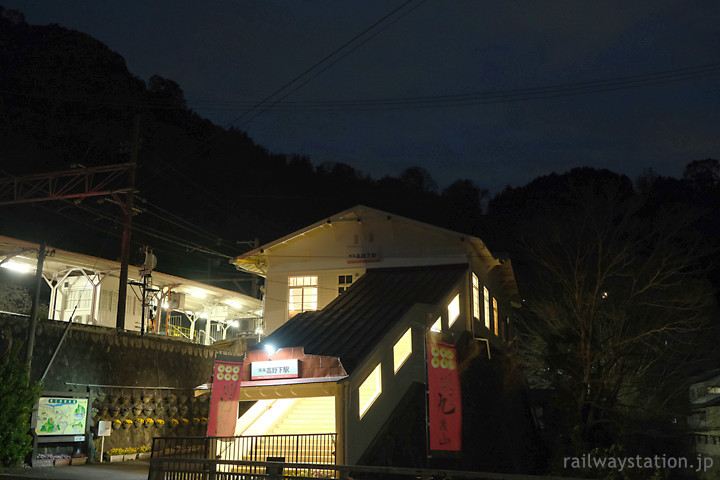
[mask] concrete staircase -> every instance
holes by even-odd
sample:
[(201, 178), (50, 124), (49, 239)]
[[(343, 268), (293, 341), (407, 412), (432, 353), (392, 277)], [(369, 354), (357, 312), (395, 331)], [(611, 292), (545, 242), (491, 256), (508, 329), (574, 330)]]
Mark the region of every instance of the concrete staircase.
[(314, 433), (335, 433), (336, 429), (335, 420), (335, 401), (334, 397), (309, 397), (297, 399), (275, 423), (266, 433), (269, 435), (309, 434)]
[(256, 437), (255, 445), (248, 451), (244, 459), (264, 461), (269, 457), (284, 457), (286, 462), (335, 464), (335, 452), (334, 436), (317, 434), (335, 434), (335, 397), (310, 397), (296, 399), (262, 436)]

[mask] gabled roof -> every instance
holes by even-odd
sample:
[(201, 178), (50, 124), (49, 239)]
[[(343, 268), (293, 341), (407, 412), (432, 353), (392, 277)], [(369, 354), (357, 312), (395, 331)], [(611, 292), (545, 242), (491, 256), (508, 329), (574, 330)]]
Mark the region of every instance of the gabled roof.
[(397, 220), (414, 226), (418, 228), (445, 234), (449, 236), (460, 238), (474, 245), (477, 250), (483, 252), (484, 256), (492, 258), (491, 254), (481, 239), (457, 232), (376, 209), (362, 205), (358, 205), (314, 223), (301, 229), (231, 259), (230, 263), (241, 269), (262, 275), (266, 274), (264, 267), (266, 254), (277, 247), (301, 237), (319, 228), (328, 227), (334, 223), (345, 222), (359, 222), (369, 218), (380, 218)]
[(298, 314), (267, 337), (257, 346), (271, 345), (276, 348), (291, 347), (304, 347), (305, 353), (338, 357), (349, 374), (354, 370), (371, 351), (390, 331), (415, 304), (436, 304), (449, 294), (469, 269), (466, 264), (425, 267), (383, 268), (369, 270), (350, 287), (322, 310)]

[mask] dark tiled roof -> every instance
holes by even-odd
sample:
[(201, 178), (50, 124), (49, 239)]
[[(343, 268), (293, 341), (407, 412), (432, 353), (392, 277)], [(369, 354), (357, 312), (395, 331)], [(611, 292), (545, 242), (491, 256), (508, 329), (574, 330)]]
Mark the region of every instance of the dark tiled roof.
[(322, 310), (298, 314), (267, 337), (260, 345), (270, 344), (277, 348), (303, 346), (306, 354), (323, 355), (338, 357), (349, 374), (374, 347), (415, 304), (435, 304), (442, 300), (467, 272), (468, 265), (462, 265), (376, 269), (370, 269), (344, 292)]

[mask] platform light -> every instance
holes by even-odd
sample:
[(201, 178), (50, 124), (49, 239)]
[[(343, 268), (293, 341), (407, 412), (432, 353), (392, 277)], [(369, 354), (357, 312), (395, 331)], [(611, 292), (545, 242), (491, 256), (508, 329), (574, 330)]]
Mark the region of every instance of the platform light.
[(203, 290), (199, 289), (189, 289), (187, 293), (196, 298), (202, 299), (206, 298), (207, 294), (208, 293)]
[(239, 301), (232, 299), (226, 299), (224, 302), (224, 303), (232, 308), (236, 309), (240, 309), (242, 306), (242, 305)]
[(21, 273), (32, 273), (35, 269), (31, 266), (11, 260), (1, 264), (0, 266), (9, 270)]
[(276, 351), (275, 347), (273, 345), (267, 344), (264, 347), (268, 354), (269, 359)]

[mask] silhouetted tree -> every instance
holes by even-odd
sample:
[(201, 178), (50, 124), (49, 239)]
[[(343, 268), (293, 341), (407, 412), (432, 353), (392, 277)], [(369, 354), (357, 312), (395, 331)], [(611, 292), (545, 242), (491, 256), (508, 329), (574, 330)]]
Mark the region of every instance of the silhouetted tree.
[(400, 181), (410, 190), (425, 193), (436, 193), (438, 188), (437, 183), (433, 180), (431, 174), (424, 168), (415, 166), (405, 169), (400, 175)]
[(487, 189), (481, 189), (474, 184), (471, 180), (465, 179), (456, 181), (442, 191), (441, 197), (441, 201), (443, 213), (446, 219), (446, 226), (452, 229), (472, 234), (479, 234), (478, 230), (481, 217), (483, 213), (483, 201), (488, 199), (489, 193)]
[(171, 80), (162, 77), (158, 75), (154, 75), (149, 78), (148, 87), (151, 101), (156, 102), (161, 106), (180, 108), (186, 108), (186, 102), (183, 91), (177, 83)]
[(716, 189), (720, 184), (720, 161), (708, 158), (704, 160), (697, 160), (689, 163), (685, 168), (683, 175), (683, 180), (689, 184), (693, 188), (699, 191), (706, 191), (712, 189)]
[[(702, 337), (707, 334), (714, 302), (713, 290), (706, 277), (707, 244), (694, 228), (692, 214), (687, 210), (647, 204), (629, 188), (626, 177), (584, 170), (535, 182), (555, 187), (544, 192), (544, 200), (537, 201), (542, 190), (529, 190), (524, 212), (517, 210), (523, 195), (513, 191), (513, 208), (519, 219), (508, 234), (518, 236), (524, 259), (521, 288), (525, 302), (517, 325), (519, 348), (532, 387), (553, 390), (556, 404), (564, 413), (565, 446), (580, 451), (623, 441), (641, 431), (649, 437), (661, 430), (669, 434), (673, 418), (680, 416), (687, 397), (686, 375), (704, 359)], [(495, 209), (502, 210), (501, 202), (496, 198)]]

